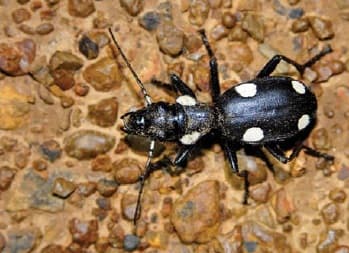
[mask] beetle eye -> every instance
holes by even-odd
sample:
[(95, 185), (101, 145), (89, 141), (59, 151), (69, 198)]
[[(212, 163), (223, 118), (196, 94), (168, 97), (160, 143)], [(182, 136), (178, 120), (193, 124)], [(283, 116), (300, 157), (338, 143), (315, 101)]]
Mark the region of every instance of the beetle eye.
[(142, 128), (144, 128), (145, 124), (145, 119), (142, 115), (141, 117), (137, 118), (136, 122), (137, 126), (138, 126)]

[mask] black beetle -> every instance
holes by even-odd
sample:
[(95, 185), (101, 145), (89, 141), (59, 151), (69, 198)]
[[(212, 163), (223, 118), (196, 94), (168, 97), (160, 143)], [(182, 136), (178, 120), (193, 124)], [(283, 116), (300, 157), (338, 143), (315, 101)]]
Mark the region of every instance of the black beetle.
[[(210, 83), (212, 100), (212, 104), (200, 103), (193, 92), (175, 73), (170, 75), (171, 85), (154, 80), (153, 82), (174, 90), (181, 95), (177, 97), (175, 105), (164, 102), (151, 103), (151, 99), (139, 78), (132, 68), (113, 35), (111, 29), (109, 29), (112, 38), (121, 55), (135, 78), (143, 93), (147, 106), (142, 109), (124, 114), (121, 118), (124, 122), (124, 129), (126, 133), (149, 137), (151, 141), (145, 170), (140, 179), (141, 184), (134, 219), (135, 223), (140, 216), (140, 202), (145, 180), (149, 176), (156, 166), (151, 164), (155, 140), (162, 141), (177, 141), (181, 146), (172, 164), (177, 166), (187, 159), (189, 154), (203, 142), (212, 133), (221, 145), (230, 163), (232, 172), (244, 178), (245, 186), (244, 203), (247, 204), (249, 183), (247, 171), (240, 172), (238, 167), (236, 151), (247, 146), (258, 148), (264, 147), (273, 156), (282, 163), (286, 163), (295, 158), (302, 149), (311, 155), (332, 161), (334, 157), (317, 151), (304, 145), (303, 142), (314, 127), (316, 121), (317, 101), (315, 96), (307, 86), (299, 81), (287, 76), (270, 76), (280, 62), (282, 60), (294, 66), (301, 74), (321, 58), (332, 51), (330, 46), (325, 47), (322, 51), (304, 64), (300, 64), (282, 55), (277, 55), (272, 58), (257, 75), (255, 79), (236, 85), (222, 94), (220, 92), (217, 61), (212, 51), (204, 31), (200, 30), (201, 37), (210, 58)], [(292, 151), (289, 157), (285, 155), (284, 144), (292, 143)]]

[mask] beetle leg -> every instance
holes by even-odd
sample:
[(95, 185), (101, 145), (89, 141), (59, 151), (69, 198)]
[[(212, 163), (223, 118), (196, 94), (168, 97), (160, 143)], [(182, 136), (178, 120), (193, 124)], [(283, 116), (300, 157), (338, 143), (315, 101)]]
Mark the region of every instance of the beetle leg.
[(164, 88), (168, 90), (176, 92), (178, 94), (184, 95), (188, 95), (196, 99), (195, 93), (192, 90), (189, 86), (182, 81), (178, 75), (172, 73), (170, 76), (171, 84), (166, 83), (152, 78), (151, 83)]
[(310, 67), (318, 61), (324, 56), (331, 52), (332, 52), (332, 48), (328, 44), (322, 51), (303, 64), (300, 64), (289, 58), (285, 56), (281, 55), (276, 55), (270, 60), (269, 61), (257, 75), (256, 78), (259, 78), (269, 76), (275, 69), (280, 62), (282, 60), (294, 66), (300, 73), (302, 75), (307, 67)]
[(236, 154), (236, 152), (232, 147), (231, 143), (228, 143), (226, 140), (223, 145), (224, 150), (227, 157), (233, 173), (239, 176), (239, 177), (243, 177), (244, 181), (244, 189), (243, 204), (246, 205), (248, 204), (249, 193), (249, 189), (248, 172), (247, 170), (240, 172), (238, 166), (238, 162)]
[(303, 148), (307, 154), (316, 157), (321, 157), (327, 160), (332, 161), (334, 160), (334, 157), (325, 153), (322, 153), (304, 145), (301, 142), (296, 145), (292, 151), (292, 152), (289, 157), (286, 156), (279, 146), (275, 144), (271, 144), (265, 145), (265, 148), (278, 160), (283, 163), (287, 163), (295, 158)]
[(199, 30), (200, 36), (201, 34), (202, 41), (207, 51), (210, 58), (209, 65), (210, 63), (210, 82), (211, 94), (213, 102), (216, 102), (220, 94), (219, 78), (218, 71), (218, 65), (216, 57), (215, 57), (208, 40), (204, 30)]
[(145, 167), (145, 171), (143, 173), (139, 178), (140, 183), (140, 187), (137, 200), (136, 207), (134, 215), (134, 219), (133, 220), (135, 226), (136, 224), (138, 219), (139, 219), (141, 211), (141, 199), (144, 187), (145, 181), (150, 175), (152, 173), (153, 169), (153, 168), (151, 165), (151, 160), (153, 156), (153, 153), (155, 145), (155, 140), (151, 140), (149, 149), (148, 154), (148, 156)]

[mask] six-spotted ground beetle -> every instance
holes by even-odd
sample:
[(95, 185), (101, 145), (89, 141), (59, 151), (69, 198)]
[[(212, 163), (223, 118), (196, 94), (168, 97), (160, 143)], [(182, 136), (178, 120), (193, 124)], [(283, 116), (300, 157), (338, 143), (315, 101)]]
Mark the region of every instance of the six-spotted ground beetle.
[[(244, 203), (247, 204), (249, 183), (247, 171), (239, 171), (236, 154), (237, 150), (249, 146), (259, 149), (263, 147), (273, 156), (282, 163), (286, 163), (295, 158), (302, 149), (308, 154), (328, 160), (334, 160), (332, 156), (322, 153), (303, 145), (304, 140), (314, 127), (316, 121), (317, 101), (315, 96), (307, 86), (300, 81), (286, 76), (270, 76), (280, 62), (282, 60), (294, 66), (301, 74), (321, 58), (333, 50), (328, 45), (321, 52), (304, 64), (299, 64), (283, 55), (277, 55), (272, 58), (257, 75), (255, 79), (236, 85), (222, 94), (220, 92), (217, 61), (212, 51), (204, 31), (199, 31), (210, 58), (210, 83), (212, 100), (212, 104), (200, 103), (193, 92), (175, 73), (170, 75), (171, 84), (153, 81), (166, 87), (171, 87), (181, 95), (177, 97), (175, 105), (164, 102), (152, 103), (151, 99), (139, 78), (131, 66), (116, 40), (110, 28), (109, 30), (112, 38), (121, 55), (135, 78), (143, 93), (146, 104), (145, 108), (124, 114), (121, 118), (124, 122), (124, 129), (126, 133), (149, 137), (151, 141), (145, 170), (140, 178), (140, 188), (134, 218), (135, 224), (140, 215), (140, 204), (144, 183), (156, 166), (152, 166), (151, 162), (155, 141), (171, 141), (180, 143), (180, 148), (175, 159), (171, 163), (175, 166), (179, 165), (188, 158), (189, 154), (201, 144), (212, 133), (221, 145), (229, 161), (232, 172), (244, 178), (245, 186)], [(292, 151), (290, 156), (286, 156), (283, 146), (292, 142)]]

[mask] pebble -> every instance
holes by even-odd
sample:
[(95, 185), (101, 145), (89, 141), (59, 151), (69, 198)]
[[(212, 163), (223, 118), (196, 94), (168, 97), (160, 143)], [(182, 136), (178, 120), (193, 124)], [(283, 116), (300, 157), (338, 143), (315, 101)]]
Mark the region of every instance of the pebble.
[(83, 76), (86, 81), (90, 84), (98, 91), (102, 91), (107, 92), (113, 89), (121, 87), (122, 74), (120, 70), (118, 65), (113, 58), (105, 57), (90, 65), (86, 67), (83, 72)]
[(116, 181), (120, 184), (129, 184), (136, 183), (141, 175), (141, 169), (142, 167), (138, 160), (131, 158), (123, 158), (123, 159), (116, 161), (112, 164), (114, 176)]
[(62, 69), (56, 69), (55, 71), (51, 72), (54, 82), (58, 87), (64, 91), (67, 90), (71, 89), (75, 84), (74, 75), (73, 77), (73, 72), (68, 70)]
[(16, 148), (18, 143), (17, 139), (14, 138), (9, 136), (1, 136), (0, 139), (0, 144), (1, 148), (5, 150), (7, 152), (11, 152)]
[(222, 18), (222, 23), (226, 28), (230, 29), (234, 27), (237, 21), (236, 16), (234, 15), (230, 12), (224, 12)]
[(60, 69), (71, 71), (75, 71), (80, 69), (83, 65), (83, 60), (78, 57), (70, 52), (66, 51), (56, 51), (51, 57), (49, 61), (49, 68), (51, 72), (53, 72)]
[(40, 150), (44, 157), (50, 161), (50, 162), (54, 162), (56, 160), (61, 157), (62, 151), (62, 149), (57, 141), (53, 140), (49, 140), (44, 142), (40, 145)]
[(0, 100), (2, 104), (0, 112), (0, 129), (7, 130), (11, 130), (16, 129), (22, 126), (28, 121), (29, 114), (31, 109), (28, 103), (28, 96), (23, 95), (18, 92), (13, 86), (2, 86), (0, 89)]
[(40, 253), (65, 253), (65, 250), (63, 246), (55, 244), (50, 244), (48, 245), (41, 250)]
[(76, 192), (86, 198), (90, 196), (96, 192), (97, 190), (97, 183), (93, 182), (85, 182), (77, 184), (77, 187)]
[(349, 246), (343, 245), (339, 245), (341, 246), (337, 246), (332, 252), (333, 253), (349, 253)]
[(54, 30), (54, 26), (50, 23), (43, 23), (39, 25), (35, 28), (36, 33), (40, 35), (46, 35), (50, 33)]
[(37, 171), (43, 171), (47, 170), (48, 165), (46, 161), (42, 159), (37, 159), (33, 161), (32, 164), (33, 169), (35, 169)]
[(265, 31), (263, 19), (261, 16), (254, 14), (250, 13), (247, 13), (243, 19), (241, 23), (241, 27), (253, 38), (259, 42), (263, 42), (264, 41)]
[(127, 235), (126, 235), (124, 239), (123, 246), (124, 250), (129, 252), (133, 251), (137, 249), (140, 243), (140, 238), (135, 235), (129, 234)]
[(325, 40), (333, 38), (334, 34), (331, 21), (323, 19), (319, 17), (313, 16), (315, 17), (309, 17), (308, 19), (313, 32), (319, 40)]
[(96, 104), (88, 105), (88, 118), (92, 123), (101, 127), (111, 127), (115, 125), (117, 119), (118, 109), (118, 102), (115, 96), (111, 98), (108, 98), (101, 100)]
[(102, 31), (98, 31), (92, 30), (87, 35), (93, 42), (97, 44), (99, 48), (103, 48), (104, 47), (110, 43), (110, 39), (107, 33)]
[(52, 7), (53, 6), (59, 3), (61, 1), (59, 0), (45, 0), (48, 6)]
[(196, 51), (202, 46), (202, 42), (199, 36), (194, 34), (187, 34), (189, 35), (185, 35), (184, 40), (184, 46), (186, 50), (190, 53), (194, 53)]
[(246, 42), (248, 37), (247, 31), (246, 33), (244, 30), (240, 27), (242, 26), (235, 26), (235, 27), (231, 29), (228, 35), (228, 40), (233, 41), (237, 41)]
[[(46, 66), (38, 66), (38, 67), (33, 69), (31, 72), (34, 79), (35, 80), (42, 84), (46, 89), (47, 91), (47, 87), (51, 86), (53, 84), (54, 80), (50, 73), (49, 68)], [(39, 92), (41, 92), (40, 89)]]
[(309, 20), (306, 18), (296, 19), (292, 24), (292, 26), (291, 28), (292, 32), (297, 33), (304, 32), (308, 30), (310, 25)]
[(245, 66), (249, 65), (253, 60), (253, 54), (251, 49), (247, 44), (240, 42), (235, 42), (237, 43), (233, 43), (227, 47), (229, 47), (230, 56), (229, 60), (233, 62), (237, 62)]
[(19, 30), (26, 34), (30, 35), (34, 35), (36, 33), (35, 28), (26, 24), (20, 24), (18, 27)]
[(279, 223), (283, 223), (287, 221), (291, 218), (291, 216), (295, 211), (295, 207), (289, 195), (283, 187), (276, 192), (275, 193), (273, 199), (273, 208), (277, 216), (277, 219)]
[(169, 239), (169, 235), (167, 233), (163, 232), (154, 231), (148, 230), (145, 236), (146, 237), (146, 241), (149, 245), (150, 247), (159, 249), (163, 249), (163, 250), (167, 248)]
[(34, 41), (30, 39), (25, 39), (10, 45), (4, 43), (0, 43), (0, 69), (4, 72), (9, 75), (16, 76), (25, 74), (29, 71), (30, 65), (35, 59), (36, 51), (36, 45)]
[(72, 236), (72, 240), (75, 244), (76, 243), (82, 247), (88, 247), (96, 242), (98, 238), (98, 221), (96, 220), (91, 220), (87, 221), (81, 220), (77, 218), (73, 218), (73, 219), (69, 221), (69, 230)]
[(340, 216), (339, 207), (334, 203), (327, 203), (321, 210), (321, 214), (323, 218), (325, 223), (329, 225), (337, 222)]
[(89, 60), (97, 58), (99, 54), (99, 48), (97, 43), (96, 43), (87, 36), (85, 34), (79, 41), (79, 51)]
[(121, 7), (122, 7), (127, 11), (129, 15), (133, 16), (137, 16), (142, 10), (144, 5), (144, 0), (121, 0), (120, 3)]
[(344, 190), (338, 188), (334, 188), (336, 189), (331, 190), (329, 194), (329, 198), (336, 203), (341, 204), (339, 203), (344, 203), (346, 199), (347, 196)]
[(208, 18), (209, 10), (210, 9), (207, 1), (205, 0), (192, 0), (194, 1), (190, 1), (189, 10), (189, 22), (194, 25), (198, 26), (202, 26)]
[(238, 9), (240, 11), (256, 11), (260, 9), (260, 2), (257, 0), (245, 0), (243, 1), (239, 1), (237, 10)]
[(259, 203), (266, 203), (269, 197), (270, 191), (271, 191), (271, 187), (270, 184), (265, 182), (265, 183), (258, 184), (250, 188), (250, 195), (252, 199)]
[(38, 94), (41, 100), (45, 103), (49, 105), (53, 105), (55, 101), (49, 90), (43, 85), (39, 85), (38, 88)]
[(42, 8), (43, 7), (43, 3), (39, 0), (33, 0), (35, 1), (31, 1), (30, 7), (33, 12), (34, 12)]
[[(280, 52), (268, 44), (267, 43), (263, 43), (258, 46), (258, 50), (266, 59), (270, 59), (274, 56), (280, 54)], [(285, 62), (281, 61), (280, 64), (278, 64), (275, 70), (274, 69), (275, 73), (284, 75), (289, 73), (289, 64), (288, 64)]]
[(184, 35), (183, 31), (179, 29), (170, 21), (164, 20), (164, 21), (160, 23), (156, 32), (156, 37), (161, 51), (171, 56), (176, 56), (182, 52), (184, 40)]
[(255, 216), (256, 214), (256, 221), (257, 221), (267, 226), (272, 229), (275, 229), (276, 227), (276, 223), (275, 218), (271, 209), (269, 205), (259, 205), (256, 209)]
[(333, 250), (337, 245), (338, 236), (335, 230), (331, 229), (326, 232), (322, 232), (320, 235), (320, 239), (317, 245), (316, 246), (316, 252), (318, 253), (322, 253), (333, 252)]
[(76, 95), (81, 96), (86, 96), (89, 92), (90, 89), (89, 86), (83, 83), (76, 83), (78, 84), (74, 85), (74, 91)]
[(56, 178), (53, 185), (52, 192), (55, 195), (61, 198), (66, 198), (74, 192), (76, 188), (76, 186), (73, 182), (69, 181), (64, 178), (58, 177), (60, 178)]
[(219, 24), (215, 26), (214, 26), (210, 32), (210, 34), (213, 40), (217, 40), (216, 41), (224, 38), (228, 36), (229, 32), (229, 29), (224, 26), (225, 25)]
[(19, 24), (30, 19), (31, 18), (31, 14), (30, 13), (27, 9), (23, 8), (18, 8), (12, 12), (12, 16), (13, 20), (15, 23)]
[(27, 146), (21, 145), (16, 151), (14, 158), (16, 167), (20, 169), (21, 169), (25, 168), (28, 164), (30, 157), (31, 153), (30, 148), (26, 147)]
[(301, 1), (299, 0), (288, 0), (288, 3), (291, 5), (295, 5), (299, 3)]
[(96, 243), (95, 242), (95, 246), (97, 253), (102, 253), (109, 252), (110, 247), (109, 246), (109, 241), (107, 237), (99, 237)]
[(74, 105), (75, 101), (72, 97), (68, 96), (62, 96), (60, 99), (60, 103), (63, 108), (68, 108)]
[(16, 1), (20, 4), (25, 4), (29, 2), (31, 0), (18, 0)]
[(110, 210), (112, 209), (111, 204), (111, 202), (109, 198), (100, 197), (96, 199), (96, 203), (99, 208), (105, 210)]
[[(136, 207), (137, 197), (136, 195), (127, 194), (123, 194), (122, 198), (121, 199), (121, 209), (123, 217), (128, 220), (131, 221), (133, 220)], [(144, 214), (143, 211), (142, 214)]]
[(0, 167), (0, 190), (3, 191), (7, 190), (10, 186), (15, 176), (16, 172), (16, 170), (7, 166), (4, 166)]
[(160, 14), (156, 12), (152, 11), (148, 12), (147, 12), (138, 19), (139, 25), (143, 27), (145, 29), (149, 31), (153, 31), (157, 29), (159, 25), (161, 20), (160, 18)]
[[(174, 203), (170, 219), (181, 241), (185, 243), (191, 243), (195, 242), (200, 243), (208, 242), (217, 235), (218, 230), (220, 223), (219, 192), (219, 185), (218, 181), (208, 180), (203, 182), (202, 182), (190, 189), (185, 195), (181, 197)], [(205, 212), (200, 211), (205, 209)]]
[(80, 130), (64, 138), (64, 149), (67, 154), (72, 157), (76, 158), (80, 160), (94, 158), (99, 154), (103, 154), (109, 151), (115, 144), (115, 137), (110, 135), (105, 134), (101, 132), (92, 130)]
[(70, 15), (76, 17), (80, 17), (84, 18), (88, 16), (94, 12), (95, 10), (94, 0), (69, 0), (68, 3), (68, 11)]
[[(150, 143), (151, 142), (149, 138), (137, 135), (128, 134), (124, 139), (125, 143), (132, 149), (132, 151), (145, 155), (146, 155), (149, 149)], [(163, 143), (156, 141), (153, 153), (153, 157), (157, 157), (162, 154), (162, 153), (165, 149), (165, 145)]]
[(312, 144), (316, 150), (327, 150), (332, 146), (331, 143), (328, 133), (328, 131), (324, 128), (319, 128), (313, 131), (311, 141), (312, 139)]
[(60, 130), (65, 131), (69, 130), (71, 123), (71, 118), (72, 110), (71, 108), (69, 109), (63, 110), (63, 113), (61, 115), (61, 120), (58, 124)]
[(110, 172), (112, 168), (112, 162), (110, 156), (106, 154), (102, 154), (100, 155), (99, 155), (94, 159), (91, 162), (91, 169), (94, 171)]
[(7, 232), (7, 239), (8, 237), (7, 243), (3, 251), (1, 252), (8, 253), (13, 253), (11, 252), (20, 253), (35, 252), (36, 247), (37, 247), (40, 242), (42, 235), (41, 231), (37, 228), (33, 226), (32, 228), (26, 228), (22, 229), (18, 228), (11, 229), (11, 230)]
[(101, 178), (103, 179), (98, 180), (97, 185), (97, 190), (99, 193), (100, 194), (105, 197), (110, 197), (116, 192), (118, 188), (118, 184), (115, 180), (111, 179)]

